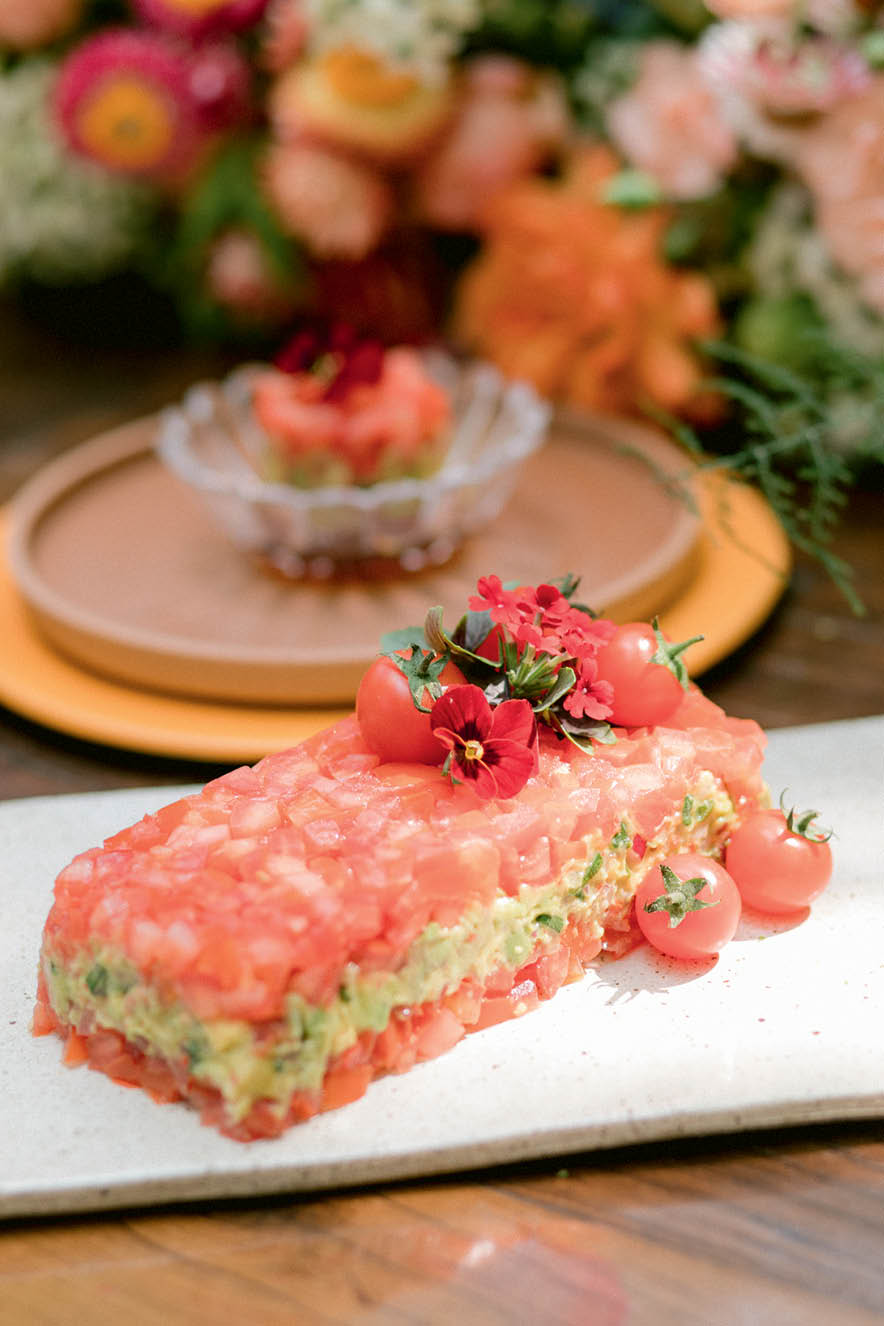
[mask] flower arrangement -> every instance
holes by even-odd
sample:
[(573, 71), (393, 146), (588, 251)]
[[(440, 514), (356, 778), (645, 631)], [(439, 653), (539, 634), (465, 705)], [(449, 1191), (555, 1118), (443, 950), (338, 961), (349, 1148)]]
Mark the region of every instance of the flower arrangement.
[(515, 796), (536, 770), (539, 728), (590, 753), (594, 743), (615, 744), (618, 731), (652, 726), (670, 719), (691, 685), (681, 654), (701, 637), (675, 644), (666, 641), (656, 624), (636, 622), (618, 626), (575, 599), (580, 579), (570, 574), (541, 585), (504, 585), (496, 575), (480, 576), (465, 613), (450, 632), (444, 628), (442, 608), (430, 608), (422, 625), (389, 632), (382, 641), (381, 654), (362, 677), (355, 708), (364, 740), (382, 759), (436, 764), (453, 782), (466, 782), (482, 798)]
[(5, 0), (0, 17), (0, 149), (5, 186), (0, 204), (0, 285), (23, 279), (85, 281), (122, 266), (135, 266), (171, 293), (190, 332), (271, 345), (304, 316), (340, 319), (389, 345), (444, 337), (573, 406), (654, 416), (691, 446), (762, 486), (796, 543), (818, 555), (850, 596), (849, 574), (828, 545), (857, 457), (884, 458), (884, 257), (879, 216), (884, 198), (884, 5), (870, 0), (444, 0)]

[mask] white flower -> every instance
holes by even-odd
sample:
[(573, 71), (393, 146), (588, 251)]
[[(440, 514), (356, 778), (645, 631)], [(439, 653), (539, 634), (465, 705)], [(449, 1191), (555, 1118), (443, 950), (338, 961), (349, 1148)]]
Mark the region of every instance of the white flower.
[(47, 281), (95, 278), (124, 265), (130, 258), (146, 228), (153, 207), (146, 188), (115, 177), (67, 152), (55, 131), (48, 104), (56, 67), (41, 57), (23, 61), (0, 78), (0, 284), (20, 275)]
[(458, 52), (466, 35), (478, 26), (482, 18), (483, 0), (306, 0), (305, 9), (309, 25), (311, 48), (319, 52), (348, 45), (371, 52), (398, 68), (406, 69), (424, 82), (438, 82), (444, 78), (448, 64)]

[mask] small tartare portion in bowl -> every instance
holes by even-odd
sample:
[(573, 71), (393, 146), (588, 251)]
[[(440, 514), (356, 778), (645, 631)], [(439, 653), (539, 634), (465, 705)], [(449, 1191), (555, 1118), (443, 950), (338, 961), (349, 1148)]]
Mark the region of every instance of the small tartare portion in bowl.
[(439, 349), (386, 348), (340, 329), (326, 337), (303, 331), (291, 340), (274, 364), (243, 364), (222, 381), (194, 384), (180, 404), (163, 412), (157, 434), (157, 451), (170, 470), (202, 497), (212, 517), (238, 547), (289, 578), (325, 579), (342, 574), (375, 577), (444, 564), (466, 537), (486, 529), (510, 499), (524, 462), (543, 445), (551, 409), (527, 383), (508, 381), (492, 365), (457, 359)]
[(406, 345), (385, 349), (377, 340), (360, 338), (349, 326), (339, 324), (323, 335), (310, 328), (298, 332), (279, 354), (274, 365), (256, 375), (252, 385), (252, 410), (267, 443), (256, 456), (254, 440), (249, 458), (263, 479), (308, 488), (330, 485), (367, 485), (409, 477), (425, 477), (439, 468), (450, 441), (453, 411), (450, 394), (430, 375), (418, 350)]

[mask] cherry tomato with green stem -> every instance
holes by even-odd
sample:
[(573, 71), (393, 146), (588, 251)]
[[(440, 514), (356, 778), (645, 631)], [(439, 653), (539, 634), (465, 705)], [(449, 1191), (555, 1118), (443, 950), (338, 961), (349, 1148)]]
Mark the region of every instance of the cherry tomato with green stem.
[(703, 637), (698, 637), (673, 645), (665, 640), (655, 619), (654, 623), (634, 622), (621, 625), (610, 641), (599, 649), (596, 655), (597, 680), (607, 681), (613, 689), (611, 724), (624, 727), (651, 726), (665, 722), (677, 709), (688, 684), (688, 675), (680, 653)]
[(833, 863), (829, 834), (812, 826), (816, 811), (798, 815), (793, 811), (771, 809), (759, 811), (747, 817), (732, 833), (726, 849), (726, 865), (747, 905), (770, 914), (786, 914), (806, 908), (822, 893), (831, 878)]
[(638, 888), (635, 898), (636, 920), (642, 932), (651, 945), (663, 953), (674, 958), (696, 960), (715, 956), (734, 936), (741, 914), (740, 894), (733, 879), (718, 861), (695, 853), (672, 856), (648, 871)]
[[(448, 752), (430, 728), (430, 715), (416, 706), (409, 677), (389, 656), (380, 656), (370, 665), (360, 681), (356, 701), (357, 719), (365, 744), (385, 762), (398, 762), (442, 764)], [(442, 688), (465, 683), (466, 678), (456, 665), (448, 660), (439, 671), (432, 667), (430, 680)], [(420, 700), (427, 711), (432, 705), (434, 697), (430, 690), (423, 689)]]

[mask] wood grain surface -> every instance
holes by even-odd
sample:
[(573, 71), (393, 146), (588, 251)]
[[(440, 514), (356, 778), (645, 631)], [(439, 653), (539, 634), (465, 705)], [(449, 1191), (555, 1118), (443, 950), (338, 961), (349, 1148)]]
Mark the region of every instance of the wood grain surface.
[[(124, 1213), (98, 1218), (9, 1223), (0, 1232), (0, 1326), (64, 1326), (68, 1323), (300, 1323), (310, 1325), (561, 1323), (566, 1326), (850, 1326), (884, 1321), (884, 1121), (651, 1145), (433, 1180), (316, 1196)], [(721, 704), (773, 727), (884, 712), (884, 495), (871, 484), (855, 494), (838, 537), (838, 551), (854, 565), (868, 615), (857, 619), (817, 566), (799, 558), (791, 588), (767, 624), (738, 653), (704, 677), (704, 689)], [(0, 312), (0, 502), (46, 459), (108, 426), (162, 405), (196, 377), (222, 369), (220, 357), (73, 346), (8, 310)], [(83, 744), (0, 711), (0, 797), (201, 780), (219, 771), (216, 766), (160, 760)]]

